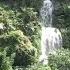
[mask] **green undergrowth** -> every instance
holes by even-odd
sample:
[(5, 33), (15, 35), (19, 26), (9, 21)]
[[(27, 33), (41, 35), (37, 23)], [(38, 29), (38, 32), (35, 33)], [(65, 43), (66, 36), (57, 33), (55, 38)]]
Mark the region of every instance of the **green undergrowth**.
[[(16, 66), (23, 66), (27, 67), (27, 66), (35, 63), (36, 62), (36, 58), (38, 55), (37, 56), (37, 51), (38, 51), (36, 47), (39, 46), (35, 43), (34, 42), (35, 37), (37, 37), (39, 39), (37, 35), (39, 35), (38, 30), (39, 28), (40, 30), (40, 25), (37, 23), (39, 23), (37, 19), (37, 15), (36, 17), (37, 12), (35, 12), (33, 8), (27, 8), (21, 7), (20, 10), (16, 9), (13, 5), (13, 8), (12, 6), (8, 6), (10, 5), (5, 3), (5, 2), (0, 2), (0, 50), (3, 50), (1, 51), (0, 51), (1, 55), (0, 62), (1, 60), (0, 66), (0, 70), (13, 70), (13, 67)], [(5, 54), (3, 56), (3, 54), (5, 50)]]
[[(70, 70), (70, 50), (66, 49), (62, 49), (57, 51), (56, 55), (49, 55), (49, 63), (48, 65), (44, 65), (40, 63), (39, 62), (39, 57), (41, 45), (40, 46), (41, 37), (40, 39), (41, 32), (41, 28), (39, 20), (39, 8), (37, 8), (39, 3), (40, 3), (41, 0), (38, 1), (38, 4), (36, 4), (36, 1), (38, 0), (34, 0), (34, 2), (31, 0), (30, 1), (28, 0), (1, 0), (0, 3), (0, 70)], [(64, 44), (64, 48), (68, 47), (69, 49), (68, 45), (69, 47), (69, 33), (67, 34), (64, 33), (63, 35), (64, 39), (63, 39), (65, 43)], [(25, 3), (24, 5), (22, 4)], [(31, 3), (32, 1), (32, 5)]]
[(38, 62), (34, 64), (30, 65), (26, 67), (21, 66), (23, 67), (16, 66), (18, 67), (14, 67), (14, 70), (18, 69), (19, 70), (70, 70), (70, 50), (66, 49), (60, 49), (62, 50), (58, 50), (56, 54), (57, 55), (51, 55), (50, 53), (49, 58), (49, 60), (48, 58), (49, 62), (48, 65), (44, 65)]

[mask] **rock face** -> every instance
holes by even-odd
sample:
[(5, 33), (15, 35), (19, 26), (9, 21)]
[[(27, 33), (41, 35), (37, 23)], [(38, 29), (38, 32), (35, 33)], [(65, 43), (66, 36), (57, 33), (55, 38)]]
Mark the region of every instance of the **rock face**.
[(57, 49), (61, 48), (62, 44), (62, 38), (61, 33), (57, 28), (49, 27), (42, 27), (42, 31), (41, 42), (41, 51), (42, 53), (39, 60), (44, 64), (47, 64), (48, 62), (48, 56), (51, 52), (51, 54), (55, 54)]

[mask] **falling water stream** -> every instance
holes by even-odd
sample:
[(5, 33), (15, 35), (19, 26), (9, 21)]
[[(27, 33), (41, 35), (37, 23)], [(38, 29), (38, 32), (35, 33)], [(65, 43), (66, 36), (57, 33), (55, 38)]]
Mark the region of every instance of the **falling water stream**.
[(40, 11), (41, 19), (44, 26), (52, 26), (52, 17), (53, 5), (51, 1), (49, 0), (44, 0), (43, 3), (43, 5)]
[(42, 53), (39, 60), (44, 64), (47, 64), (48, 62), (48, 56), (50, 52), (53, 53), (62, 46), (62, 39), (61, 32), (56, 28), (52, 27), (52, 18), (53, 6), (52, 2), (49, 0), (44, 0), (43, 3), (43, 5), (40, 11), (41, 21), (42, 25), (42, 29), (41, 42), (41, 51)]

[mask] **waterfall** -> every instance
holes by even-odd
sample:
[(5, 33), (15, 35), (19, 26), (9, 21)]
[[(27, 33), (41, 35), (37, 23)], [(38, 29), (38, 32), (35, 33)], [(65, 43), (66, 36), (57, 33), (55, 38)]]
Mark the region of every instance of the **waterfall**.
[(61, 32), (56, 28), (52, 27), (52, 17), (53, 5), (51, 1), (49, 0), (44, 0), (43, 3), (43, 5), (40, 11), (41, 18), (42, 28), (41, 41), (41, 53), (42, 53), (39, 59), (39, 61), (43, 63), (43, 64), (47, 64), (48, 62), (48, 57), (50, 53), (53, 54), (55, 54), (57, 49), (61, 48), (62, 46), (62, 39)]
[(49, 0), (44, 0), (43, 3), (43, 5), (40, 11), (41, 19), (43, 21), (40, 21), (44, 24), (41, 25), (46, 26), (52, 26), (52, 17), (53, 5), (51, 1)]

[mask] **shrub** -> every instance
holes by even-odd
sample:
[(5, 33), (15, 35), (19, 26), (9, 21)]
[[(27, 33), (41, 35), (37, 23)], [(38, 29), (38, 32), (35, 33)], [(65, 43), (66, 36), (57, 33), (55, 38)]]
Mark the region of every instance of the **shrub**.
[(63, 42), (63, 47), (66, 48), (70, 49), (70, 33), (69, 29), (65, 29), (65, 32), (62, 32)]
[(19, 23), (17, 25), (18, 29), (22, 30), (26, 36), (28, 36), (29, 39), (32, 43), (34, 47), (39, 48), (40, 44), (39, 46), (40, 40), (39, 42), (40, 38), (40, 29), (41, 29), (38, 19), (37, 14), (39, 13), (35, 12), (34, 8), (25, 8), (21, 7), (21, 11), (20, 9), (21, 13), (17, 13), (17, 18)]
[[(7, 34), (6, 35), (2, 35), (0, 39), (0, 46), (5, 49), (6, 49), (7, 55), (8, 57), (12, 57), (15, 52), (14, 58), (13, 56), (14, 60), (14, 65), (17, 66), (24, 66), (22, 65), (27, 66), (27, 65), (32, 63), (35, 62), (35, 57), (37, 56), (37, 52), (36, 48), (33, 47), (32, 44), (29, 39), (25, 36), (21, 30), (16, 30), (18, 31), (11, 31)], [(21, 60), (22, 60), (22, 61), (21, 62)]]
[(69, 70), (70, 68), (70, 52), (67, 48), (67, 50), (65, 49), (61, 49), (63, 50), (58, 50), (56, 55), (50, 55), (49, 58), (49, 66), (50, 66), (52, 70)]
[(14, 66), (25, 66), (25, 67), (32, 64), (36, 62), (36, 57), (35, 53), (36, 55), (36, 50), (35, 49), (31, 49), (27, 50), (29, 49), (19, 48), (20, 49), (16, 50), (16, 55), (14, 59)]
[[(26, 7), (25, 5), (24, 7), (21, 5), (22, 6), (17, 9), (17, 6), (18, 8), (20, 2), (24, 3), (23, 2), (18, 0), (19, 1), (15, 1), (11, 0), (10, 2), (14, 2), (10, 4), (12, 4), (12, 9), (10, 5), (9, 4), (9, 0), (7, 4), (7, 1), (0, 2), (1, 3), (0, 6), (0, 24), (1, 22), (4, 26), (4, 28), (0, 33), (0, 47), (3, 47), (1, 48), (6, 49), (6, 51), (7, 55), (6, 53), (7, 59), (5, 59), (9, 61), (9, 58), (13, 58), (14, 60), (14, 64), (12, 65), (19, 66), (17, 65), (22, 66), (26, 66), (30, 64), (33, 64), (35, 62), (37, 54), (37, 49), (35, 49), (39, 47), (39, 44), (38, 39), (40, 38), (38, 30), (40, 30), (40, 26), (37, 17), (38, 19), (37, 14), (37, 13), (35, 9), (33, 8), (27, 8), (28, 6)], [(35, 4), (35, 2), (31, 1), (33, 2), (32, 4), (33, 7), (33, 3)], [(27, 0), (26, 3), (28, 3)], [(14, 4), (17, 3), (16, 5)], [(38, 2), (40, 2), (39, 0)], [(22, 58), (22, 62), (21, 60)]]
[(15, 67), (14, 70), (17, 70), (15, 69), (20, 70), (51, 70), (51, 68), (47, 65), (45, 66), (41, 64), (36, 64), (26, 67)]
[(13, 70), (12, 66), (12, 62), (9, 56), (8, 58), (6, 55), (6, 51), (4, 50), (2, 51), (0, 51), (0, 70)]

